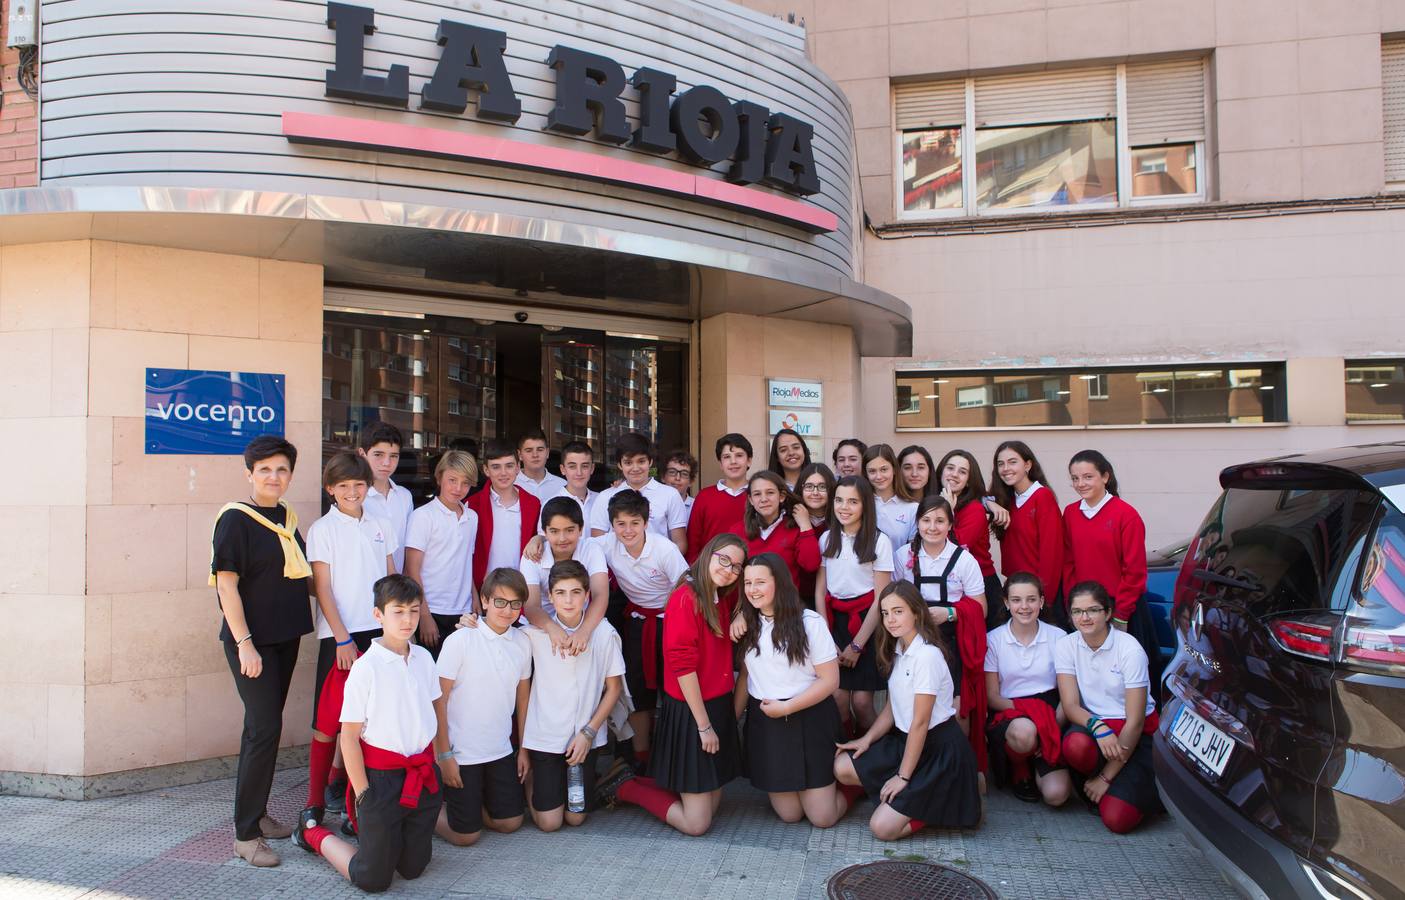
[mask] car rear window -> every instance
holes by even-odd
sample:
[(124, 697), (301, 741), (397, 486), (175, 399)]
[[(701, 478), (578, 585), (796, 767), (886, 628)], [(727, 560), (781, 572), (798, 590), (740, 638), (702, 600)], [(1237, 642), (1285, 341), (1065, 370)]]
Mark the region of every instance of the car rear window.
[(1343, 604), (1357, 570), (1355, 565), (1374, 511), (1380, 501), (1378, 494), (1352, 488), (1330, 489), (1299, 489), (1279, 483), (1272, 486), (1226, 489), (1200, 528), (1190, 573), (1198, 593), (1246, 606), (1256, 615), (1267, 616), (1295, 610), (1326, 609)]

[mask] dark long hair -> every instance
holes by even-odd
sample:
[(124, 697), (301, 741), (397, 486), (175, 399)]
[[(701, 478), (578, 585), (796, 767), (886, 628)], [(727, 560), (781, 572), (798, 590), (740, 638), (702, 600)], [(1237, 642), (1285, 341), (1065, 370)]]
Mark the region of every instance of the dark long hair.
[[(771, 573), (775, 586), (772, 638), (773, 647), (778, 652), (783, 652), (792, 665), (803, 665), (809, 656), (809, 646), (803, 620), (804, 607), (787, 565), (778, 554), (767, 552), (748, 558), (745, 567), (763, 567)], [(747, 626), (746, 634), (737, 642), (738, 652), (743, 658), (757, 647), (761, 631), (761, 615), (746, 597), (740, 600), (741, 613)]]
[(695, 561), (680, 578), (675, 588), (687, 584), (694, 591), (696, 610), (711, 631), (718, 637), (724, 635), (717, 608), (719, 589), (710, 576), (709, 566), (713, 554), (729, 546), (741, 549), (744, 560), (748, 553), (748, 548), (740, 536), (728, 531), (714, 536), (704, 547)]
[[(1057, 509), (1057, 496), (1032, 450), (1025, 442), (1017, 440), (1006, 440), (998, 445), (992, 457), (992, 472), (989, 484), (989, 492), (1000, 506), (1013, 513), (1015, 509), (1015, 493), (1013, 488), (1005, 483), (998, 473), (998, 458), (1008, 450), (1012, 450), (1024, 461), (1030, 464), (1029, 477), (1031, 481), (1041, 484), (1055, 499), (1055, 505)], [(997, 536), (1003, 539), (1006, 528), (1001, 526), (992, 526)]]
[[(944, 510), (948, 518), (949, 526), (954, 529), (955, 519), (954, 513), (948, 501), (938, 494), (929, 494), (920, 501), (914, 519), (914, 523), (920, 522), (925, 515), (933, 510)], [(919, 528), (911, 543), (912, 558), (914, 562), (914, 572), (916, 569), (918, 555), (922, 547), (923, 540)], [(947, 539), (949, 543), (954, 543), (954, 539), (950, 530)]]
[[(967, 483), (956, 499), (955, 510), (959, 510), (971, 502), (980, 500), (984, 483), (983, 478), (979, 464), (973, 454), (966, 450), (956, 449), (945, 454), (938, 466), (934, 471), (934, 477), (938, 479), (941, 486), (941, 473), (949, 461), (955, 457), (962, 457), (968, 462), (969, 470)], [(939, 487), (938, 492), (943, 488)]]
[[(893, 580), (883, 589), (877, 601), (880, 605), (880, 614), (883, 600), (895, 594), (902, 599), (914, 616), (917, 631), (926, 642), (938, 648), (944, 656), (949, 655), (949, 651), (938, 627), (932, 620), (926, 603), (915, 583), (903, 580)], [(876, 658), (879, 669), (885, 673), (891, 672), (898, 640), (881, 623), (876, 632)]]
[(1085, 449), (1075, 454), (1070, 460), (1068, 465), (1069, 469), (1076, 463), (1088, 463), (1093, 465), (1099, 474), (1107, 476), (1106, 491), (1113, 496), (1119, 496), (1117, 480), (1112, 466), (1105, 456), (1099, 451), (1091, 449)]
[(803, 507), (804, 505), (803, 487), (813, 474), (820, 474), (826, 484), (827, 500), (825, 514), (827, 520), (832, 509), (836, 480), (834, 472), (826, 465), (822, 463), (812, 463), (801, 470), (797, 478), (796, 491), (797, 498)]
[(803, 451), (802, 469), (811, 463), (809, 446), (797, 432), (790, 428), (780, 428), (773, 437), (768, 462), (768, 469), (784, 478), (784, 471), (779, 459), (778, 448), (779, 439), (786, 435), (793, 436), (799, 441)]
[[(922, 491), (922, 496), (939, 493), (940, 489), (938, 485), (937, 470), (934, 464), (932, 456), (926, 448), (915, 444), (904, 448), (897, 456), (898, 464), (898, 477), (901, 478), (901, 466), (905, 457), (915, 452), (922, 457), (928, 468), (928, 480)], [(913, 499), (921, 499), (920, 496), (914, 496)]]
[(779, 515), (780, 527), (795, 527), (792, 519), (788, 524), (787, 519), (791, 516), (794, 508), (799, 502), (796, 496), (786, 486), (783, 477), (769, 470), (762, 470), (752, 474), (747, 485), (748, 494), (743, 517), (744, 527), (748, 540), (758, 540), (761, 536), (760, 532), (769, 523), (764, 523), (751, 504), (749, 495), (752, 487), (757, 481), (765, 481), (776, 487), (779, 492)]
[[(837, 482), (834, 492), (837, 498), (837, 489), (852, 486), (858, 493), (863, 507), (859, 527), (854, 539), (854, 551), (860, 564), (872, 563), (876, 558), (877, 527), (874, 491), (867, 479), (859, 476), (846, 476)], [(832, 501), (829, 516), (827, 545), (823, 555), (831, 559), (838, 558), (842, 549), (844, 528), (836, 516)]]
[(897, 457), (890, 444), (882, 443), (870, 445), (863, 457), (864, 474), (867, 478), (867, 466), (874, 460), (881, 459), (889, 463), (893, 472), (892, 488), (896, 496), (903, 501), (911, 502), (919, 498), (913, 496), (902, 479)]

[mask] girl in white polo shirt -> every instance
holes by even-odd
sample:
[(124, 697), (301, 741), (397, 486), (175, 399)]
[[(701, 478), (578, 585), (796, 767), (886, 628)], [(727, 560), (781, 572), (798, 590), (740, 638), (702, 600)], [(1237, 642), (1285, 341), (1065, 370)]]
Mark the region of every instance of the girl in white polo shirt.
[(874, 511), (874, 494), (866, 478), (847, 476), (837, 483), (831, 514), (831, 523), (821, 541), (821, 567), (817, 575), (815, 590), (816, 609), (826, 620), (840, 656), (840, 689), (835, 696), (849, 734), (860, 733), (873, 723), (875, 716), (873, 693), (884, 685), (876, 664), (872, 637), (879, 627), (880, 616), (875, 598), (889, 583), (893, 570), (893, 548), (887, 537), (879, 530)]
[(859, 785), (879, 803), (868, 823), (873, 834), (881, 840), (898, 840), (929, 824), (945, 827), (972, 827), (981, 820), (982, 810), (975, 755), (955, 719), (952, 684), (940, 636), (915, 585), (903, 581), (891, 583), (879, 597), (884, 626), (877, 639), (879, 665), (888, 672), (889, 701), (865, 735), (839, 745), (840, 754), (835, 758), (835, 776), (844, 785)]
[(1010, 783), (1015, 797), (1028, 803), (1042, 800), (1052, 806), (1062, 805), (1070, 795), (1071, 785), (1067, 768), (1061, 763), (1061, 730), (1066, 721), (1061, 711), (1054, 664), (1054, 646), (1065, 636), (1063, 631), (1039, 618), (1044, 605), (1043, 590), (1039, 577), (1027, 572), (1014, 572), (1005, 584), (1005, 602), (1011, 620), (989, 632), (984, 667), (990, 718), (987, 734), (991, 765), (997, 783)]
[(918, 497), (911, 496), (906, 485), (900, 477), (896, 455), (889, 444), (876, 444), (870, 446), (864, 455), (864, 470), (875, 496), (875, 511), (877, 526), (882, 533), (887, 536), (894, 550), (910, 542), (916, 533)]
[(1147, 655), (1135, 638), (1112, 626), (1113, 601), (1103, 585), (1093, 580), (1075, 584), (1068, 595), (1069, 614), (1077, 631), (1060, 639), (1055, 648), (1055, 666), (1062, 709), (1069, 723), (1063, 735), (1062, 756), (1083, 779), (1082, 792), (1097, 808), (1104, 825), (1115, 833), (1128, 833), (1148, 814), (1160, 810), (1152, 759), (1152, 739), (1159, 722), (1149, 688)]
[(435, 500), (418, 508), (411, 514), (405, 541), (405, 574), (418, 582), (424, 591), (428, 614), (420, 617), (419, 640), (437, 659), (442, 639), (452, 633), (459, 617), (471, 609), (473, 597), (472, 566), (479, 517), (462, 502), (478, 478), (478, 465), (469, 453), (451, 450), (444, 453), (435, 468), (435, 479), (439, 489)]
[(773, 552), (749, 557), (744, 567), (741, 612), (748, 628), (736, 644), (744, 665), (736, 689), (736, 712), (746, 709), (745, 761), (752, 785), (769, 793), (772, 807), (784, 822), (797, 822), (807, 818), (815, 827), (829, 828), (842, 816), (849, 803), (835, 788), (833, 770), (834, 746), (840, 735), (841, 721), (833, 696), (839, 685), (838, 653), (822, 616), (803, 607), (785, 561)]

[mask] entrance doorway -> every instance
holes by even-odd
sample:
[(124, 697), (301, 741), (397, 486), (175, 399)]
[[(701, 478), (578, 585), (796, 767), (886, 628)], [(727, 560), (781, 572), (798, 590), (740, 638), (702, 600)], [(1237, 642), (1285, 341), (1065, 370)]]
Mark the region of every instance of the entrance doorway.
[[(596, 486), (610, 483), (609, 460), (617, 437), (634, 430), (650, 438), (662, 454), (688, 445), (688, 342), (682, 338), (611, 330), (609, 318), (598, 318), (579, 328), (582, 318), (534, 312), (529, 323), (519, 323), (514, 310), (473, 304), (470, 317), (397, 309), (378, 311), (329, 306), (324, 313), (323, 370), (323, 456), (356, 444), (362, 428), (378, 419), (397, 426), (406, 439), (396, 480), (412, 491), (418, 504), (434, 495), (433, 468), (445, 449), (464, 449), (479, 458), (484, 442), (495, 437), (512, 441), (535, 427), (544, 430), (554, 454), (547, 468), (557, 472), (560, 447), (573, 439), (588, 442), (596, 453)], [(676, 333), (680, 326), (660, 323)]]

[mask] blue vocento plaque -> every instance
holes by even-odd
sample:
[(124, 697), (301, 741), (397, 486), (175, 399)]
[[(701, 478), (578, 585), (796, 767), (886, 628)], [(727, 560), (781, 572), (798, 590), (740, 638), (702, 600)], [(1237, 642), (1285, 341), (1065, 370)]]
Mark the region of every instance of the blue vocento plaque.
[(262, 434), (285, 435), (285, 375), (277, 374), (147, 368), (145, 384), (145, 446), (147, 454), (216, 455), (240, 455), (250, 439)]

